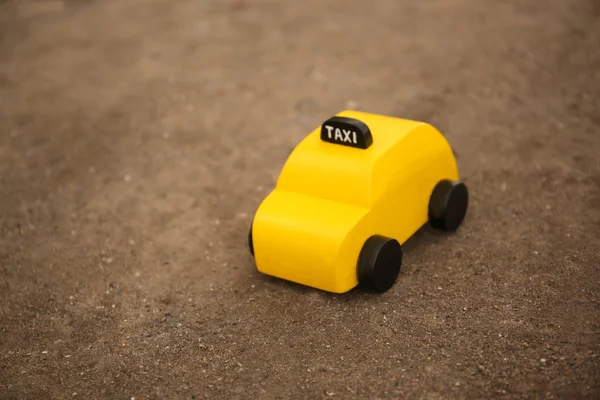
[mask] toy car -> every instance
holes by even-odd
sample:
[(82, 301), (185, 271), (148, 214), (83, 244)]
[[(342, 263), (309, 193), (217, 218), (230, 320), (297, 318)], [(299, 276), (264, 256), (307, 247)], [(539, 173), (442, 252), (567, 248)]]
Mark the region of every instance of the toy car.
[(290, 154), (281, 172), (275, 187), (257, 208), (249, 232), (249, 246), (258, 270), (265, 274), (333, 293), (347, 292), (358, 285), (383, 293), (394, 285), (399, 275), (402, 261), (402, 244), (426, 223), (445, 231), (455, 231), (461, 224), (467, 212), (469, 195), (466, 185), (460, 181), (453, 151), (446, 139), (437, 129), (427, 123), (356, 111), (343, 111), (329, 119), (303, 139)]

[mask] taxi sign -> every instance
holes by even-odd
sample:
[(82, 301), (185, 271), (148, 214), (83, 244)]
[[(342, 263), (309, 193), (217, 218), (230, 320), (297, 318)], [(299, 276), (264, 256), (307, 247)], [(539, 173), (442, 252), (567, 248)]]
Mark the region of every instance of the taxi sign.
[(352, 118), (336, 116), (325, 121), (321, 127), (321, 140), (331, 143), (352, 147), (363, 149), (367, 149), (373, 142), (372, 135), (368, 126), (362, 121)]

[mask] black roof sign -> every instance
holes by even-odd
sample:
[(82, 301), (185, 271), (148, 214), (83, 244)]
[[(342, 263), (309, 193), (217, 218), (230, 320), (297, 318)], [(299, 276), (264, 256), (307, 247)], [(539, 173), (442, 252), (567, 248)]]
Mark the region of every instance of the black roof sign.
[(325, 121), (321, 127), (321, 140), (332, 143), (341, 145), (363, 149), (367, 149), (372, 144), (373, 140), (369, 127), (363, 122), (359, 120), (351, 118), (335, 116)]

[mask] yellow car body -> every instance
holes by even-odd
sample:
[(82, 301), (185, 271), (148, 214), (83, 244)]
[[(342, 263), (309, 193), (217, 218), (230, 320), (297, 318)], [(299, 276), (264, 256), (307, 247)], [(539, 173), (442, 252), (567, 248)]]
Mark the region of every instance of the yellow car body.
[[(430, 219), (428, 208), (434, 187), (442, 180), (459, 181), (459, 175), (453, 151), (445, 137), (435, 128), (427, 123), (376, 114), (347, 110), (335, 116), (363, 122), (369, 129), (372, 141), (366, 149), (323, 140), (325, 134), (331, 137), (339, 132), (323, 125), (306, 136), (291, 153), (284, 165), (275, 187), (260, 204), (253, 219), (250, 239), (256, 267), (262, 273), (322, 290), (335, 293), (347, 292), (358, 285), (357, 263), (362, 247), (370, 236), (377, 234), (392, 238), (403, 244)], [(340, 130), (339, 140), (344, 139), (351, 144), (356, 142), (355, 134)]]

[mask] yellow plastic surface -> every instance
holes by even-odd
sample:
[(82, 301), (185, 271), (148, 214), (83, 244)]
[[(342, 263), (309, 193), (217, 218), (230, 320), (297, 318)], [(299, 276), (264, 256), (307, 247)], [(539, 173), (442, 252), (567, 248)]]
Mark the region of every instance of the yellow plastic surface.
[(252, 236), (256, 266), (262, 273), (330, 292), (341, 293), (351, 290), (357, 285), (357, 260), (363, 244), (371, 235), (378, 234), (397, 239), (401, 245), (427, 222), (429, 198), (436, 184), (443, 179), (459, 180), (456, 162), (449, 143), (438, 130), (426, 123), (356, 111), (343, 111), (336, 115), (357, 119), (367, 124), (371, 131), (373, 142), (367, 150), (321, 141), (319, 126), (301, 141), (290, 155), (281, 172), (275, 188), (261, 203), (253, 219)]

